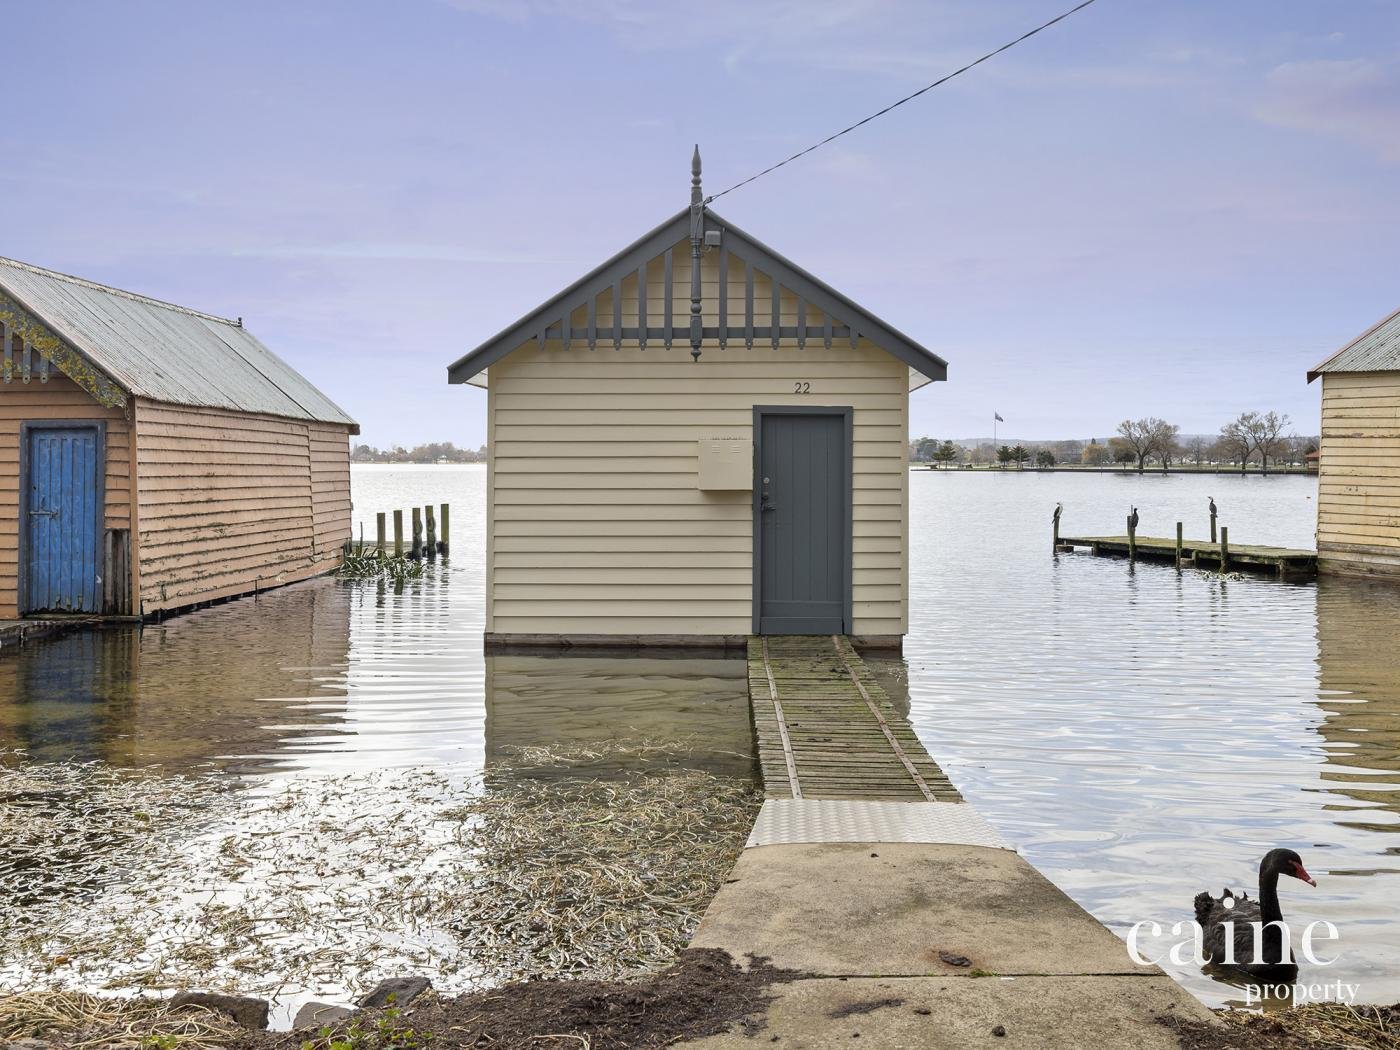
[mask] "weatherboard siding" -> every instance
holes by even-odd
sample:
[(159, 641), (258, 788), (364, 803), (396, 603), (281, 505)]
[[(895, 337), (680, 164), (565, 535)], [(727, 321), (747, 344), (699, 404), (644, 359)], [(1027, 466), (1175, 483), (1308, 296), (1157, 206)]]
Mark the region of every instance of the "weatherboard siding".
[(1400, 576), (1400, 371), (1359, 373), (1324, 373), (1322, 377), (1322, 422), (1317, 535), (1320, 570), (1359, 575)]
[[(752, 492), (699, 490), (698, 443), (703, 434), (751, 438), (754, 405), (852, 406), (853, 410), (853, 627), (858, 635), (902, 635), (907, 622), (907, 366), (867, 342), (825, 349), (818, 340), (805, 348), (706, 344), (699, 363), (692, 361), (688, 345), (588, 349), (581, 343), (566, 353), (552, 340), (543, 349), (528, 343), (488, 369), (488, 406), (491, 499), (488, 514), (488, 631), (499, 635), (746, 635), (752, 628)], [(624, 306), (624, 325), (635, 316), (635, 292)], [(677, 299), (674, 317), (685, 317), (689, 301)], [(648, 305), (652, 318), (661, 317), (660, 299)], [(795, 393), (797, 383), (810, 384), (810, 392)], [(689, 288), (678, 273), (677, 289)]]
[(139, 400), (136, 411), (136, 442), (140, 481), (138, 515), (142, 611), (147, 614), (293, 582), (333, 569), (350, 534), (348, 431), (341, 425)]
[(109, 529), (129, 527), (129, 431), (121, 409), (105, 409), (65, 376), (51, 372), (48, 383), (41, 383), (37, 377), (26, 384), (16, 377), (10, 384), (0, 384), (0, 618), (6, 619), (18, 617), (20, 500), (21, 424), (26, 421), (72, 420), (77, 421), (102, 420), (106, 425), (105, 454), (105, 527)]

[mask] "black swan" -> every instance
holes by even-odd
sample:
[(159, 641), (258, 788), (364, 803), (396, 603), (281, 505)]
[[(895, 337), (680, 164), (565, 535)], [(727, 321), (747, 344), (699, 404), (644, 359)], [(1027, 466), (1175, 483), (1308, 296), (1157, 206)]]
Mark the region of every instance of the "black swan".
[[(1297, 853), (1287, 849), (1274, 849), (1264, 856), (1259, 869), (1259, 901), (1252, 900), (1244, 893), (1236, 895), (1227, 886), (1218, 900), (1203, 890), (1194, 900), (1196, 921), (1202, 927), (1205, 956), (1211, 963), (1231, 967), (1268, 983), (1291, 983), (1297, 976), (1298, 968), (1291, 952), (1283, 943), (1283, 930), (1276, 923), (1281, 923), (1283, 918), (1277, 895), (1277, 883), (1280, 875), (1285, 874), (1316, 886)], [(1227, 934), (1226, 922), (1233, 924), (1233, 963), (1229, 962), (1226, 954)], [(1255, 941), (1259, 923), (1263, 924), (1261, 962), (1256, 962)]]

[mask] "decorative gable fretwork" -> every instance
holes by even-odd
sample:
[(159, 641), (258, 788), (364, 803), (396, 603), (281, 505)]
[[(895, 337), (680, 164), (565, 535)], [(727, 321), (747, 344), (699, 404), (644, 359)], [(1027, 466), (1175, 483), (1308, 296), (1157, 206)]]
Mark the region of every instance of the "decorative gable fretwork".
[(714, 344), (725, 350), (732, 343), (750, 350), (756, 345), (790, 345), (804, 350), (809, 342), (829, 348), (842, 341), (855, 348), (862, 333), (848, 318), (836, 314), (824, 296), (814, 300), (800, 275), (784, 271), (767, 259), (761, 267), (730, 247), (723, 227), (710, 227), (712, 243), (703, 248), (699, 258), (700, 292), (698, 313), (692, 311), (692, 268), (695, 262), (686, 239), (639, 263), (632, 273), (609, 273), (606, 279), (581, 287), (550, 311), (537, 316), (533, 337), (542, 349), (671, 348), (677, 344), (691, 349), (698, 358), (699, 343)]
[(65, 375), (102, 405), (109, 408), (124, 408), (127, 399), (125, 391), (91, 364), (84, 356), (55, 335), (39, 320), (8, 296), (0, 295), (0, 384), (48, 382), (52, 370)]

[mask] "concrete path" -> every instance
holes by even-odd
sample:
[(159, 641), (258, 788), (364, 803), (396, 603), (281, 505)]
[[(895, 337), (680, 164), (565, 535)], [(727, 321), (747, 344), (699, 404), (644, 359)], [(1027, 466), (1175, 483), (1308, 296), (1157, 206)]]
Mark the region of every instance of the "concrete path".
[[(750, 663), (750, 686), (761, 748), (768, 741), (763, 774), (776, 782), (731, 877), (710, 905), (692, 944), (725, 949), (742, 962), (753, 956), (805, 975), (791, 984), (776, 985), (764, 1030), (755, 1036), (742, 1030), (685, 1044), (705, 1048), (873, 1046), (883, 1048), (918, 1047), (1175, 1048), (1178, 1040), (1162, 1019), (1212, 1020), (1211, 1012), (1157, 968), (1133, 964), (1124, 943), (1005, 845), (968, 804), (912, 792), (933, 764), (905, 722), (870, 689), (869, 674), (844, 639), (803, 639), (799, 645), (779, 640), (789, 674), (775, 674), (775, 640)], [(838, 742), (851, 719), (861, 747), (808, 750), (781, 729), (803, 694), (834, 703), (810, 705), (802, 715), (805, 739)], [(866, 687), (842, 694), (841, 677)], [(836, 798), (811, 797), (828, 784)], [(837, 682), (823, 689), (816, 680), (822, 673)]]
[(1181, 1017), (1209, 1021), (1211, 1012), (1157, 968), (1135, 966), (1121, 941), (1012, 851), (990, 847), (917, 843), (816, 843), (747, 848), (705, 916), (692, 944), (723, 948), (742, 961), (753, 955), (811, 976), (774, 988), (777, 998), (756, 1041), (740, 1032), (698, 1041), (696, 1047), (754, 1047), (757, 1041), (793, 1048), (850, 1046), (857, 1034), (865, 1046), (902, 1047), (1175, 1048), (1178, 1040), (1157, 1018)]

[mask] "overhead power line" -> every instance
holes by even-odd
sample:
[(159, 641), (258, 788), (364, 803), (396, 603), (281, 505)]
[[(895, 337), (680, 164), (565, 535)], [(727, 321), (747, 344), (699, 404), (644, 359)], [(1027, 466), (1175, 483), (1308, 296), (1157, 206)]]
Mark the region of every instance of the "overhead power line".
[(1070, 9), (973, 61), (854, 123), (834, 133), (814, 144), (705, 199), (707, 203), (734, 191), (820, 148), (934, 89), (990, 59), (1006, 51), (1091, 5), (1096, 0), (1085, 0)]

